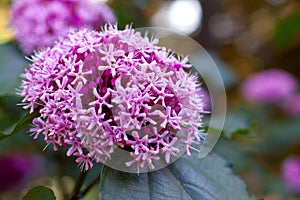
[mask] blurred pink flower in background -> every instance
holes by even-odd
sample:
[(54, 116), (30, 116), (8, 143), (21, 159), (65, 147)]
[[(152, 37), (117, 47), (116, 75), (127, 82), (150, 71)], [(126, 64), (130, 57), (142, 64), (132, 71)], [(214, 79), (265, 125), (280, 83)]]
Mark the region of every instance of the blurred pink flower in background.
[(240, 92), (244, 99), (252, 103), (261, 104), (267, 103), (282, 104), (284, 100), (294, 93), (297, 88), (297, 81), (295, 77), (291, 74), (283, 70), (277, 69), (268, 70), (254, 74), (246, 79), (241, 88)]
[(300, 193), (300, 157), (296, 156), (288, 156), (283, 162), (281, 170), (282, 172), (282, 177), (288, 189), (296, 193)]
[(29, 54), (34, 50), (38, 50), (44, 47), (52, 45), (54, 41), (60, 37), (65, 35), (70, 27), (82, 27), (90, 29), (98, 29), (106, 23), (115, 23), (115, 17), (111, 9), (103, 3), (90, 0), (16, 0), (12, 3), (11, 10), (11, 25), (15, 32), (15, 37), (24, 53)]
[(287, 115), (295, 117), (300, 116), (300, 94), (293, 94), (295, 95), (291, 95), (286, 101), (283, 106), (283, 110), (285, 111)]
[(28, 180), (41, 175), (43, 174), (43, 162), (40, 157), (30, 155), (22, 154), (7, 154), (5, 155), (0, 155), (0, 193), (17, 190), (24, 186), (27, 182)]

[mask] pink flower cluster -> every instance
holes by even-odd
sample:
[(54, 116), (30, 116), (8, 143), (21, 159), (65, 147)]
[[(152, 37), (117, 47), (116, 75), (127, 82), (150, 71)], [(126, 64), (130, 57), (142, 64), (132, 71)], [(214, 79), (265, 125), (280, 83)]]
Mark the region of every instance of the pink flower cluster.
[(241, 88), (241, 94), (243, 98), (252, 103), (257, 104), (272, 104), (280, 106), (288, 115), (295, 116), (300, 116), (300, 98), (296, 91), (297, 91), (298, 83), (296, 78), (291, 74), (283, 70), (277, 69), (272, 69), (261, 72), (257, 73), (249, 77), (243, 84)]
[(279, 69), (273, 69), (265, 71), (253, 75), (248, 78), (243, 84), (241, 90), (243, 97), (247, 100), (251, 102), (258, 103), (279, 103), (291, 94), (297, 89), (297, 80), (289, 73)]
[(77, 160), (86, 171), (93, 166), (92, 161), (104, 163), (108, 158), (109, 160), (117, 147), (130, 152), (130, 160), (123, 165), (128, 167), (134, 164), (141, 168), (147, 165), (151, 170), (155, 168), (153, 161), (158, 160), (160, 155), (164, 156), (166, 162), (169, 163), (172, 155), (178, 155), (180, 146), (184, 147), (188, 155), (190, 155), (191, 144), (196, 141), (200, 141), (203, 134), (201, 129), (202, 123), (203, 102), (200, 96), (200, 85), (197, 80), (198, 76), (186, 73), (185, 69), (191, 67), (187, 62), (186, 58), (181, 59), (164, 48), (157, 46), (158, 39), (145, 37), (127, 26), (124, 30), (119, 30), (114, 26), (109, 26), (100, 32), (86, 30), (72, 31), (62, 40), (58, 42), (52, 47), (41, 51), (32, 56), (32, 64), (24, 76), (21, 95), (24, 97), (25, 109), (30, 109), (30, 112), (38, 111), (41, 115), (33, 120), (34, 127), (30, 131), (35, 133), (34, 139), (43, 134), (45, 142), (53, 144), (56, 151), (58, 146), (68, 146), (67, 156), (77, 156)]
[(285, 183), (288, 188), (289, 189), (294, 192), (299, 193), (300, 193), (300, 157), (294, 156), (288, 156), (284, 161), (282, 165), (282, 176)]
[(28, 54), (36, 49), (38, 50), (44, 47), (52, 45), (55, 40), (64, 35), (67, 34), (69, 27), (83, 27), (91, 29), (98, 29), (106, 23), (114, 23), (115, 19), (114, 14), (108, 6), (102, 3), (91, 0), (15, 0), (12, 5), (11, 10), (12, 19), (11, 20), (11, 25), (15, 32), (16, 39), (19, 43), (22, 50)]

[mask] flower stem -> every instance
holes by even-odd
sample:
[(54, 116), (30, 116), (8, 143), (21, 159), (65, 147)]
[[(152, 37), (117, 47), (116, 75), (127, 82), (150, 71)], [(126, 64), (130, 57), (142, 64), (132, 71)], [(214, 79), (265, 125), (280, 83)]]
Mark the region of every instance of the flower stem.
[(73, 191), (72, 196), (70, 200), (78, 200), (82, 197), (79, 192), (80, 192), (80, 190), (83, 184), (84, 180), (86, 176), (86, 172), (82, 171), (81, 171), (77, 180)]

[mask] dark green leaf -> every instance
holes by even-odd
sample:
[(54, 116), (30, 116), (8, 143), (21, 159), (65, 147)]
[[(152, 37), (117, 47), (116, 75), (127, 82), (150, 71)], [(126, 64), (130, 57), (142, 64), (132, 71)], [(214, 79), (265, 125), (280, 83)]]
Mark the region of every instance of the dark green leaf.
[(7, 135), (2, 132), (0, 132), (0, 140), (4, 139), (10, 135)]
[(230, 138), (234, 135), (239, 135), (237, 134), (243, 135), (247, 135), (245, 136), (251, 137), (255, 136), (255, 134), (253, 130), (253, 124), (250, 123), (248, 119), (244, 116), (236, 114), (230, 114), (226, 116), (225, 124), (224, 125), (223, 132), (222, 132), (225, 137)]
[(296, 11), (290, 14), (290, 15), (278, 22), (277, 26), (275, 30), (273, 40), (276, 45), (280, 48), (284, 48), (294, 43), (296, 42), (294, 41), (300, 41), (300, 28), (299, 24), (300, 20), (300, 10), (296, 10)]
[(37, 110), (34, 110), (36, 111), (31, 114), (29, 112), (20, 119), (14, 128), (11, 134), (12, 134), (28, 129), (30, 125), (31, 124), (33, 119), (37, 117), (39, 114)]
[(25, 59), (25, 56), (21, 54), (16, 46), (10, 43), (6, 44), (0, 45), (0, 72), (1, 70), (0, 77), (0, 96), (10, 94), (15, 94), (16, 92), (16, 88), (19, 87), (20, 83), (20, 74), (24, 71), (24, 67), (28, 64), (27, 63)]
[(27, 193), (23, 198), (23, 200), (55, 200), (56, 198), (52, 190), (43, 186), (37, 186), (27, 192)]
[(13, 128), (12, 128), (8, 131), (6, 131), (6, 133), (2, 131), (1, 133), (0, 131), (0, 140), (4, 139), (5, 138), (21, 131), (23, 131), (29, 128), (31, 123), (33, 122), (31, 121), (39, 115), (39, 114), (37, 110), (34, 113), (30, 114), (29, 113), (29, 112), (22, 117)]
[(20, 96), (14, 95), (6, 95), (4, 96), (0, 96), (0, 130), (5, 130), (10, 127), (16, 124), (16, 123), (26, 112), (21, 106), (17, 106), (17, 104), (21, 102), (22, 98)]
[(100, 196), (101, 200), (123, 200), (132, 199), (155, 200), (169, 199), (180, 200), (247, 200), (251, 199), (248, 195), (244, 182), (234, 174), (226, 161), (215, 154), (211, 154), (202, 159), (198, 159), (197, 154), (192, 152), (192, 156), (184, 156), (174, 163), (167, 167), (158, 171), (140, 174), (131, 174), (117, 171), (107, 167), (103, 168), (100, 184)]
[(16, 106), (21, 100), (22, 99), (18, 96), (14, 95), (10, 95), (6, 96), (0, 96), (0, 131), (0, 140), (1, 140), (7, 137), (9, 133), (11, 133), (17, 121), (21, 118), (24, 113), (22, 108), (20, 106)]

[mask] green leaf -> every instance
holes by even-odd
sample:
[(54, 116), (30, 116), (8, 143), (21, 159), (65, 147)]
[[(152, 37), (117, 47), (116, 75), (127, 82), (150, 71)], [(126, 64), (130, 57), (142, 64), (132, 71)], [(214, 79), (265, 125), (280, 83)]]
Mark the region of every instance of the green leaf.
[(6, 133), (0, 132), (0, 140), (2, 140), (9, 136), (9, 135), (4, 134)]
[(36, 109), (31, 115), (29, 112), (22, 117), (18, 122), (14, 128), (11, 134), (12, 134), (28, 129), (30, 125), (32, 122), (32, 120), (38, 116), (39, 116), (39, 113)]
[(295, 41), (299, 42), (300, 40), (300, 28), (299, 24), (300, 20), (300, 10), (296, 10), (296, 11), (292, 13), (280, 21), (279, 21), (277, 25), (274, 33), (273, 40), (276, 46), (280, 48), (285, 48), (290, 45), (295, 43)]
[(16, 88), (19, 87), (20, 83), (20, 74), (24, 71), (24, 67), (28, 64), (27, 63), (25, 59), (25, 56), (21, 54), (17, 47), (11, 43), (7, 43), (7, 44), (0, 45), (0, 72), (1, 70), (0, 77), (0, 96), (5, 95), (9, 95), (16, 94)]
[(53, 191), (50, 189), (43, 186), (37, 186), (27, 192), (27, 193), (23, 198), (23, 200), (55, 200), (56, 198)]
[(31, 123), (32, 123), (32, 120), (38, 116), (40, 115), (36, 109), (35, 112), (31, 114), (29, 112), (22, 117), (13, 128), (12, 127), (9, 131), (3, 132), (5, 131), (0, 132), (0, 140), (4, 139), (12, 135), (21, 131), (23, 131), (29, 128)]
[(22, 100), (21, 96), (14, 95), (10, 95), (6, 96), (0, 96), (0, 130), (5, 130), (10, 127), (14, 125), (26, 112), (21, 106), (17, 106), (17, 104), (21, 102)]
[(226, 117), (225, 123), (222, 132), (225, 137), (230, 138), (234, 135), (245, 135), (248, 137), (254, 137), (255, 135), (254, 131), (253, 130), (254, 126), (250, 122), (245, 116), (237, 114), (228, 114)]
[(184, 156), (169, 166), (163, 169), (149, 173), (138, 174), (131, 174), (122, 172), (106, 167), (103, 168), (100, 184), (100, 200), (123, 200), (127, 199), (160, 200), (164, 199), (193, 200), (247, 200), (251, 199), (248, 195), (244, 182), (235, 175), (224, 159), (212, 153), (200, 160), (193, 151), (192, 156)]
[(19, 106), (15, 106), (21, 101), (21, 97), (14, 95), (10, 95), (6, 96), (0, 96), (0, 140), (1, 140), (7, 137), (8, 134), (11, 133), (17, 121), (21, 118), (24, 113), (24, 110)]

